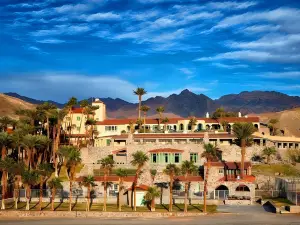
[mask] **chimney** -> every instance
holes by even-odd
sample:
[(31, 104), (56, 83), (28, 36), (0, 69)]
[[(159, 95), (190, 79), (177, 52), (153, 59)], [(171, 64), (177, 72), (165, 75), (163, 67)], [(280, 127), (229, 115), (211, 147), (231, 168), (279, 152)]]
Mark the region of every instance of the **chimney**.
[(206, 118), (209, 118), (209, 113), (207, 111), (206, 116)]
[(238, 117), (242, 117), (242, 115), (240, 111), (238, 114)]

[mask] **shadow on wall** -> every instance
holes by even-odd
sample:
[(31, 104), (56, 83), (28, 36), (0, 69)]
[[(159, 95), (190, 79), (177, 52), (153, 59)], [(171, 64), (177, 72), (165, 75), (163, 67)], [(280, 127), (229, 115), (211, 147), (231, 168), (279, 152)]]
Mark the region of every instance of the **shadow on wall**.
[(263, 208), (266, 212), (275, 213), (276, 213), (276, 206), (275, 208), (273, 204), (271, 204), (268, 200), (264, 205), (263, 203)]

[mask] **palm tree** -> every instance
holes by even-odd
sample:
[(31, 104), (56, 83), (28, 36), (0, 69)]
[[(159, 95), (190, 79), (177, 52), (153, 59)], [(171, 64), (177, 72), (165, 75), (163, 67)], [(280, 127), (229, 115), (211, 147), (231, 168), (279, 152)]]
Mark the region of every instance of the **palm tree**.
[(205, 214), (206, 212), (206, 204), (207, 190), (207, 186), (209, 174), (210, 169), (211, 165), (211, 161), (213, 161), (217, 159), (217, 148), (210, 143), (206, 144), (204, 144), (204, 150), (205, 150), (201, 155), (201, 157), (206, 159), (207, 165), (207, 166), (204, 183), (204, 194), (203, 192), (204, 200), (204, 208), (203, 210)]
[(64, 162), (68, 169), (69, 175), (69, 181), (70, 185), (69, 194), (69, 211), (72, 211), (72, 194), (73, 182), (75, 178), (76, 172), (76, 168), (81, 162), (81, 155), (80, 150), (77, 149), (77, 147), (71, 146), (61, 146), (59, 150), (59, 156), (60, 154), (63, 158)]
[(131, 120), (129, 123), (129, 133), (132, 134), (134, 133), (134, 130), (135, 122)]
[(165, 110), (163, 106), (159, 106), (156, 110), (156, 111), (159, 115), (159, 121), (158, 119), (159, 124), (158, 122), (159, 128), (160, 131), (160, 123), (161, 123), (163, 119), (162, 118), (162, 114)]
[(146, 94), (147, 94), (147, 93), (144, 88), (140, 88), (138, 87), (137, 89), (133, 91), (135, 95), (137, 95), (139, 100), (139, 104), (138, 111), (139, 109), (138, 114), (138, 119), (142, 118), (141, 117), (141, 110), (142, 96)]
[(162, 121), (162, 122), (164, 125), (164, 131), (167, 131), (167, 125), (169, 122), (169, 120), (166, 116)]
[(240, 143), (241, 149), (241, 172), (240, 170), (241, 179), (243, 179), (244, 175), (244, 163), (245, 159), (246, 147), (247, 143), (251, 137), (251, 135), (255, 132), (255, 128), (252, 123), (235, 123), (233, 126), (233, 132), (237, 138)]
[(56, 210), (54, 208), (54, 204), (56, 192), (58, 189), (62, 189), (63, 187), (64, 186), (60, 183), (62, 182), (60, 178), (54, 177), (54, 178), (48, 181), (48, 186), (51, 190), (52, 194), (51, 192), (51, 209), (52, 211)]
[(276, 124), (280, 121), (277, 119), (271, 119), (268, 124), (268, 126), (271, 131), (273, 136), (276, 134), (277, 129)]
[(122, 205), (121, 200), (121, 192), (123, 189), (124, 176), (125, 177), (127, 177), (127, 170), (126, 170), (122, 168), (118, 168), (116, 171), (116, 174), (119, 178), (119, 183), (118, 187), (119, 185), (118, 189), (119, 187), (118, 194), (118, 207), (119, 211), (123, 210), (121, 209)]
[(149, 157), (142, 151), (136, 151), (136, 152), (132, 154), (132, 159), (131, 164), (132, 166), (136, 166), (137, 168), (134, 181), (132, 186), (132, 190), (134, 194), (134, 211), (136, 211), (136, 187), (138, 178), (141, 172), (142, 167), (149, 161)]
[(196, 124), (197, 126), (197, 121), (196, 117), (191, 117), (189, 121), (189, 126), (191, 126), (191, 131), (194, 132), (195, 128)]
[(221, 123), (222, 126), (224, 131), (227, 131), (227, 128), (229, 124), (229, 122), (225, 120), (224, 119)]
[(104, 187), (104, 198), (103, 207), (103, 211), (106, 211), (107, 192), (107, 177), (110, 173), (113, 167), (114, 167), (114, 163), (115, 163), (113, 159), (112, 155), (110, 155), (102, 159), (101, 160), (100, 162), (101, 166), (102, 171), (103, 169), (104, 175), (104, 183), (103, 181)]
[[(16, 113), (18, 115), (25, 118), (27, 121), (28, 119), (29, 124), (33, 127), (35, 127), (35, 123), (36, 121), (41, 119), (41, 116), (40, 111), (39, 111), (36, 109), (23, 109), (25, 110), (21, 109), (23, 110), (17, 110)], [(33, 131), (32, 133), (33, 135), (35, 131)]]
[(38, 184), (39, 180), (39, 174), (35, 171), (31, 171), (25, 170), (22, 175), (22, 182), (25, 188), (26, 192), (26, 210), (29, 210), (29, 203), (31, 195), (31, 187)]
[(28, 134), (24, 136), (21, 143), (21, 146), (24, 147), (24, 148), (26, 152), (25, 163), (28, 169), (34, 168), (33, 167), (34, 161), (33, 155), (34, 157), (34, 151), (36, 151), (36, 147), (37, 147), (40, 145), (39, 140), (39, 136), (34, 135), (30, 134)]
[(180, 172), (180, 168), (179, 168), (174, 164), (168, 164), (164, 170), (163, 172), (167, 175), (168, 175), (170, 179), (170, 183), (169, 186), (170, 190), (169, 207), (169, 211), (172, 212), (173, 200), (173, 190), (174, 176), (178, 175)]
[(49, 145), (50, 141), (48, 137), (47, 136), (39, 135), (37, 137), (37, 145), (34, 150), (33, 153), (34, 164), (33, 164), (35, 169), (37, 169), (37, 168), (42, 162), (46, 160), (47, 149)]
[(267, 164), (271, 163), (270, 162), (270, 160), (272, 155), (276, 155), (277, 151), (275, 148), (276, 147), (265, 147), (263, 150), (263, 155), (267, 157)]
[(150, 204), (151, 212), (155, 211), (155, 198), (156, 198), (160, 196), (160, 191), (156, 188), (158, 187), (153, 186), (151, 187), (149, 187), (146, 194), (145, 195), (145, 199), (148, 201), (150, 201)]
[(185, 178), (185, 191), (184, 208), (184, 212), (187, 212), (187, 203), (188, 197), (189, 185), (188, 176), (189, 176), (195, 172), (197, 171), (197, 166), (195, 166), (193, 161), (189, 161), (185, 160), (187, 161), (183, 161), (181, 167), (181, 171)]
[[(81, 101), (80, 100), (79, 104), (82, 109), (82, 111), (80, 119), (80, 124), (79, 129), (81, 132), (82, 123), (84, 116), (85, 113), (87, 108), (89, 105), (89, 101), (86, 99)], [(78, 141), (77, 139), (77, 143), (78, 145)]]
[(12, 125), (13, 120), (9, 117), (5, 116), (1, 117), (0, 118), (0, 131), (5, 132), (7, 131), (9, 125)]
[(37, 171), (40, 176), (39, 175), (40, 181), (40, 185), (39, 208), (40, 212), (42, 209), (42, 205), (43, 191), (43, 187), (44, 183), (48, 180), (54, 171), (52, 164), (48, 163), (41, 163), (43, 164), (39, 164), (38, 169)]
[(89, 133), (89, 139), (90, 145), (91, 143), (93, 147), (94, 145), (94, 126), (95, 126), (97, 121), (91, 118), (90, 118), (88, 119), (87, 119), (85, 124), (86, 126), (90, 126), (90, 129), (88, 133)]
[(144, 133), (146, 133), (146, 119), (147, 113), (150, 109), (150, 107), (145, 105), (141, 106), (140, 110), (143, 111), (144, 115), (143, 121), (144, 120), (143, 122), (144, 126)]
[(78, 104), (77, 99), (78, 98), (72, 97), (71, 97), (67, 103), (66, 105), (66, 109), (68, 110), (70, 117), (69, 132), (69, 145), (70, 143), (71, 136), (72, 130), (72, 128), (71, 130), (73, 123), (72, 125), (73, 121), (73, 107)]
[(91, 191), (92, 187), (95, 187), (96, 186), (94, 177), (91, 175), (87, 175), (89, 176), (83, 177), (82, 185), (87, 188), (87, 196), (86, 211), (90, 211), (90, 207)]
[(5, 159), (1, 159), (0, 162), (0, 171), (2, 171), (2, 200), (1, 209), (4, 210), (5, 208), (5, 202), (7, 191), (7, 181), (8, 173), (11, 167), (14, 162), (14, 160), (10, 158), (6, 157)]

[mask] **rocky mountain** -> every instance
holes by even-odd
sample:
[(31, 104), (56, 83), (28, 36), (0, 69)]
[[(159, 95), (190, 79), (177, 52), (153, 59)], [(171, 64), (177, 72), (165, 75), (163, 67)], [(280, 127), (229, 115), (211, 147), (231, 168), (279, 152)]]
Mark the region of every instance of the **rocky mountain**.
[[(171, 117), (180, 116), (182, 117), (193, 116), (203, 117), (206, 112), (212, 112), (219, 107), (223, 107), (228, 110), (237, 112), (240, 111), (243, 113), (259, 113), (280, 111), (300, 106), (300, 97), (291, 96), (277, 92), (271, 91), (262, 91), (242, 92), (238, 94), (233, 94), (222, 96), (221, 98), (214, 100), (202, 94), (196, 94), (186, 89), (179, 94), (173, 94), (166, 98), (159, 96), (147, 99), (142, 103), (151, 107), (148, 115), (153, 117), (156, 113), (155, 109), (159, 106), (165, 106), (165, 112)], [(99, 98), (106, 104), (107, 108), (108, 117), (113, 118), (135, 117), (137, 113), (138, 104), (130, 103), (119, 98), (115, 99), (109, 98), (103, 98)], [(6, 93), (6, 94), (34, 104), (39, 104), (43, 102), (13, 93)], [(63, 107), (64, 104), (51, 101), (51, 102), (59, 107)], [(89, 100), (92, 101), (91, 97)]]

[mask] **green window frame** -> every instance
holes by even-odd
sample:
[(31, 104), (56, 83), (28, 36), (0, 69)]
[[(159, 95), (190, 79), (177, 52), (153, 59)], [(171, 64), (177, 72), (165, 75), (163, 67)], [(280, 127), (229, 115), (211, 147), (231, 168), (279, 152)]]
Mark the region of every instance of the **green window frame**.
[(197, 163), (198, 159), (198, 153), (190, 153), (190, 161), (195, 162), (193, 163)]
[(181, 163), (181, 153), (175, 153), (174, 156), (174, 163)]
[(158, 154), (156, 153), (152, 153), (151, 156), (151, 163), (158, 163)]
[(77, 121), (80, 121), (81, 119), (81, 117), (79, 116), (77, 116)]
[(169, 163), (170, 161), (170, 157), (169, 153), (164, 153), (164, 163)]

